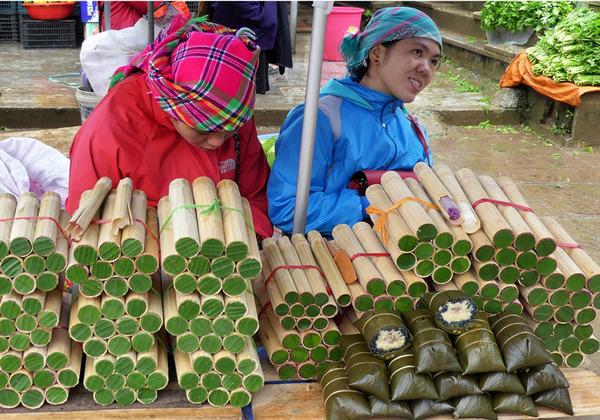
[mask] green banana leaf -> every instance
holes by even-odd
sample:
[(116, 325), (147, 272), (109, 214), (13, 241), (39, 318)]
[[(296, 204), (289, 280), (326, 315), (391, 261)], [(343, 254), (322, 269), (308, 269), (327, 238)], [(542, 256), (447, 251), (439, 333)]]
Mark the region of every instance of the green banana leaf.
[(448, 402), (444, 401), (437, 401), (429, 399), (422, 399), (418, 400), (411, 400), (410, 402), (411, 408), (413, 415), (414, 420), (420, 420), (429, 417), (441, 414), (453, 412), (454, 408), (453, 405)]
[(544, 391), (533, 395), (533, 399), (535, 403), (544, 406), (560, 411), (569, 415), (573, 415), (574, 414), (569, 392), (567, 388), (555, 388), (555, 389)]
[(391, 401), (396, 401), (422, 399), (429, 399), (438, 400), (439, 396), (432, 378), (429, 374), (419, 374), (415, 372), (414, 357), (412, 352), (412, 348), (409, 347), (405, 352), (388, 362), (388, 373), (390, 381), (391, 397)]
[(480, 388), (476, 376), (463, 375), (452, 372), (441, 372), (433, 375), (433, 380), (435, 384), (440, 400), (445, 401), (452, 398), (475, 394), (481, 394), (482, 392)]
[(471, 374), (496, 371), (506, 371), (502, 356), (494, 335), (489, 324), (486, 312), (478, 311), (472, 324), (473, 326), (470, 330), (454, 337), (454, 346), (458, 355), (458, 359), (464, 374)]
[(541, 365), (525, 369), (520, 373), (520, 377), (527, 394), (529, 395), (556, 388), (565, 388), (569, 387), (569, 383), (560, 369), (555, 363), (548, 363), (550, 364)]
[(346, 375), (346, 370), (344, 364), (340, 363), (330, 363), (319, 376), (319, 380), (321, 385), (327, 419), (330, 420), (361, 420), (371, 417), (370, 407), (364, 395), (359, 391), (350, 388)]
[(490, 395), (486, 393), (481, 394), (469, 395), (457, 398), (454, 401), (455, 409), (453, 414), (455, 419), (462, 418), (470, 418), (472, 417), (490, 419), (494, 420), (498, 418), (493, 408), (492, 399)]
[(471, 329), (477, 312), (477, 304), (461, 290), (443, 290), (445, 291), (429, 292), (422, 295), (419, 303), (419, 307), (429, 309), (438, 327), (450, 334), (460, 334)]
[(512, 373), (524, 368), (531, 367), (543, 364), (551, 363), (553, 360), (544, 343), (533, 331), (522, 315), (510, 312), (501, 312), (488, 318), (495, 336), (506, 366), (507, 372)]
[(389, 418), (391, 417), (399, 419), (412, 419), (413, 415), (408, 402), (406, 401), (402, 401), (386, 403), (372, 396), (369, 396), (368, 399), (371, 409), (371, 415), (374, 417), (384, 417)]
[(412, 336), (412, 347), (416, 362), (415, 369), (416, 373), (457, 372), (463, 372), (459, 363), (453, 346), (448, 334), (439, 328), (437, 326), (429, 311), (425, 309), (414, 309), (416, 310), (406, 311), (401, 313), (403, 319), (410, 331)]
[(492, 394), (493, 407), (496, 412), (504, 412), (516, 414), (520, 414), (534, 417), (538, 417), (539, 415), (531, 396), (511, 393), (496, 392)]
[(369, 347), (370, 351), (376, 356), (382, 359), (389, 360), (402, 352), (411, 343), (409, 332), (404, 323), (398, 311), (383, 308), (379, 309), (372, 309), (364, 313), (364, 315), (353, 323), (362, 334)]
[(526, 392), (517, 373), (498, 372), (491, 372), (478, 375), (479, 382), (481, 390), (485, 392), (498, 392), (515, 393), (524, 395)]
[(386, 403), (390, 403), (390, 393), (386, 362), (374, 356), (369, 349), (361, 334), (356, 334), (352, 335), (343, 335), (339, 338), (343, 356), (346, 366), (348, 381), (351, 388), (361, 391), (366, 394), (374, 396), (378, 399)]

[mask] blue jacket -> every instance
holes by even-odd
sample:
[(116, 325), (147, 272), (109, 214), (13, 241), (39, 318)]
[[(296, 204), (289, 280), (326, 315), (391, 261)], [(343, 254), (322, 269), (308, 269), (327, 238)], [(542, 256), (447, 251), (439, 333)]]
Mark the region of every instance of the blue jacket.
[[(357, 190), (347, 188), (353, 173), (362, 170), (411, 170), (418, 161), (428, 161), (423, 146), (413, 128), (402, 103), (393, 97), (363, 86), (349, 78), (331, 80), (321, 89), (316, 129), (306, 226), (306, 231), (316, 230), (328, 236), (337, 224), (353, 225), (363, 219), (363, 208), (366, 203), (364, 196), (362, 204)], [(292, 231), (298, 171), (304, 104), (291, 110), (282, 126), (275, 148), (275, 159), (268, 184), (267, 195), (269, 203), (269, 216), (273, 224), (286, 232)]]

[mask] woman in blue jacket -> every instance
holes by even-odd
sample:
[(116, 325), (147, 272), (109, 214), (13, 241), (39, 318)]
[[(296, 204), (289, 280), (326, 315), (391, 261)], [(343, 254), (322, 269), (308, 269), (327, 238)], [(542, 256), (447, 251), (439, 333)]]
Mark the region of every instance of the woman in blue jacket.
[[(434, 22), (424, 13), (410, 7), (394, 7), (378, 10), (363, 31), (345, 37), (339, 45), (350, 76), (342, 79), (331, 79), (320, 91), (319, 108), (317, 120), (306, 225), (306, 231), (316, 230), (328, 236), (337, 224), (354, 224), (366, 218), (367, 199), (348, 187), (353, 173), (364, 170), (411, 170), (416, 163), (422, 161), (431, 163), (431, 155), (428, 148), (426, 132), (416, 119), (405, 110), (404, 103), (410, 103), (432, 81), (440, 61), (442, 42), (440, 33)], [(269, 216), (273, 224), (285, 232), (292, 232), (304, 105), (300, 105), (291, 111), (282, 126), (275, 148), (275, 159), (268, 184)]]

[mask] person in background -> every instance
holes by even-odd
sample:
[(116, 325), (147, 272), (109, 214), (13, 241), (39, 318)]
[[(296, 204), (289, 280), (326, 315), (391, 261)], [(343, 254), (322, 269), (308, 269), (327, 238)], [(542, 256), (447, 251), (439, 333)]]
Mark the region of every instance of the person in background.
[[(418, 120), (407, 112), (403, 104), (412, 102), (433, 79), (441, 59), (442, 39), (437, 26), (426, 14), (409, 7), (392, 7), (378, 10), (363, 31), (346, 36), (340, 43), (340, 50), (350, 77), (330, 80), (320, 91), (306, 223), (306, 231), (316, 230), (328, 236), (337, 224), (354, 224), (366, 218), (369, 201), (348, 186), (352, 176), (356, 171), (371, 170), (411, 170), (418, 161), (431, 162), (426, 132)], [(269, 213), (272, 223), (284, 232), (292, 232), (304, 109), (301, 104), (289, 113), (281, 128), (275, 147), (275, 158), (268, 186)]]
[[(148, 1), (110, 1), (110, 29), (117, 30), (134, 26), (137, 21), (148, 13)], [(106, 10), (104, 1), (100, 1), (98, 4), (102, 31), (106, 30), (105, 25), (105, 16)], [(156, 10), (162, 2), (157, 1), (153, 3)]]
[(78, 208), (81, 193), (92, 188), (100, 177), (111, 177), (114, 188), (123, 177), (132, 178), (134, 188), (146, 192), (149, 206), (155, 206), (161, 198), (168, 195), (170, 182), (177, 178), (184, 178), (192, 182), (199, 176), (208, 176), (216, 183), (223, 179), (235, 180), (242, 196), (247, 198), (251, 204), (255, 230), (259, 238), (270, 237), (273, 231), (267, 215), (266, 185), (269, 174), (269, 167), (257, 135), (253, 112), (255, 97), (254, 76), (260, 49), (244, 34), (199, 18), (184, 22), (181, 16), (127, 66), (119, 69), (113, 78), (113, 85), (76, 134), (70, 150), (70, 180), (66, 209), (71, 213)]
[(272, 1), (214, 1), (207, 4), (202, 10), (210, 15), (210, 21), (232, 28), (237, 29), (245, 27), (251, 29), (256, 35), (256, 42), (261, 49), (256, 79), (257, 93), (263, 94), (270, 90), (268, 77), (269, 63), (279, 65), (279, 72), (283, 75), (285, 67), (292, 68), (291, 40), (290, 36), (286, 2)]

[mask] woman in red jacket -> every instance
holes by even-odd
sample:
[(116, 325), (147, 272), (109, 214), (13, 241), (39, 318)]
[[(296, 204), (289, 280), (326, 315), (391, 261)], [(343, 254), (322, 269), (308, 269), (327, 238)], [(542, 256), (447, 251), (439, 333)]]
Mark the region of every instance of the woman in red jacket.
[(130, 177), (135, 188), (146, 192), (149, 206), (156, 206), (159, 199), (168, 194), (169, 183), (175, 178), (186, 178), (191, 182), (200, 176), (208, 176), (216, 183), (223, 179), (233, 179), (239, 186), (241, 194), (249, 200), (252, 208), (256, 234), (262, 238), (271, 236), (273, 231), (267, 215), (266, 185), (269, 174), (269, 167), (257, 135), (253, 114), (255, 95), (254, 77), (260, 49), (245, 35), (225, 27), (198, 19), (190, 20), (178, 29), (175, 23), (128, 65), (113, 76), (113, 86), (87, 119), (76, 135), (70, 150), (71, 159), (69, 189), (66, 208), (71, 213), (78, 207), (81, 194), (93, 187), (100, 177), (111, 177), (115, 188), (121, 178)]

